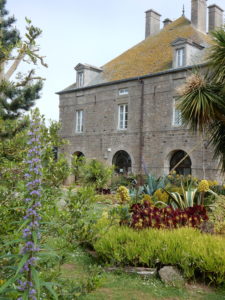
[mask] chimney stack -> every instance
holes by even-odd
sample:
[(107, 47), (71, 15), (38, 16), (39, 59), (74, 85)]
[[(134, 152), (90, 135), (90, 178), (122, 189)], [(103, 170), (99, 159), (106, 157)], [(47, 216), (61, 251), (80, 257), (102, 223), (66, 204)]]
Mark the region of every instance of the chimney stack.
[(147, 11), (146, 12), (146, 21), (145, 34), (145, 38), (147, 38), (149, 36), (153, 36), (160, 32), (160, 19), (161, 15), (155, 11), (151, 9)]
[(208, 27), (209, 32), (214, 30), (223, 26), (223, 9), (218, 6), (215, 4), (208, 6), (209, 25), (209, 29)]
[(192, 0), (191, 13), (191, 21), (194, 27), (196, 27), (196, 29), (204, 33), (206, 33), (206, 23), (207, 3), (206, 5), (207, 0)]
[(162, 22), (164, 23), (164, 27), (165, 27), (173, 22), (168, 18), (167, 18)]

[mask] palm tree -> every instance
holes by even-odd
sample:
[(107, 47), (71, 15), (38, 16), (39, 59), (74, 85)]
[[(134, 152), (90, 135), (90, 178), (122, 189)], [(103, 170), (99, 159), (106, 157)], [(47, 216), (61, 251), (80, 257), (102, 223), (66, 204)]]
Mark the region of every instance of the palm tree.
[(189, 126), (194, 132), (200, 131), (209, 136), (210, 143), (213, 147), (214, 151), (214, 158), (219, 158), (222, 171), (225, 172), (225, 32), (222, 28), (212, 33), (214, 40), (214, 44), (210, 49), (208, 60), (208, 72), (206, 75), (202, 75), (198, 72), (193, 73), (187, 80), (184, 86), (183, 86), (178, 90), (179, 96), (177, 108), (180, 110), (185, 125)]

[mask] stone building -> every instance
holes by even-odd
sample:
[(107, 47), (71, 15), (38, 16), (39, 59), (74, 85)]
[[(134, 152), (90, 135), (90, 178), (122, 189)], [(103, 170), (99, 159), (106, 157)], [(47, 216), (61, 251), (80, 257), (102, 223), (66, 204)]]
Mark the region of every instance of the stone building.
[[(76, 83), (58, 93), (60, 97), (60, 119), (62, 123), (62, 136), (69, 140), (69, 144), (62, 149), (70, 160), (72, 155), (83, 155), (88, 158), (95, 158), (115, 165), (118, 172), (124, 173), (128, 172), (139, 173), (145, 171), (160, 175), (168, 173), (175, 166), (178, 173), (190, 174), (203, 178), (205, 169), (207, 178), (216, 178), (218, 174), (218, 164), (213, 158), (213, 152), (208, 146), (208, 142), (205, 137), (193, 135), (189, 130), (182, 125), (180, 113), (176, 108), (177, 87), (184, 83), (187, 76), (189, 76), (196, 67), (204, 69), (206, 65), (204, 59), (206, 53), (212, 42), (210, 35), (210, 31), (223, 25), (223, 10), (217, 5), (208, 6), (208, 34), (206, 29), (207, 11), (207, 0), (192, 0), (191, 21), (183, 15), (173, 22), (169, 18), (163, 21), (164, 25), (161, 29), (160, 14), (152, 9), (146, 11), (146, 18), (145, 39), (135, 46), (109, 62), (101, 68), (86, 64), (79, 63), (75, 68), (76, 72)], [(183, 158), (182, 162), (176, 167), (177, 163)]]

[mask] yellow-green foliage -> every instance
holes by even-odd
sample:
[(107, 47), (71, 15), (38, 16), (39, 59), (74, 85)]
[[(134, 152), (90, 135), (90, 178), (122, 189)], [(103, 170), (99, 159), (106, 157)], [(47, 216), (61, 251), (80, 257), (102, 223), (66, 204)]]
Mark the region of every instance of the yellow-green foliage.
[(129, 190), (124, 186), (120, 186), (117, 190), (117, 198), (120, 203), (126, 203), (130, 201), (130, 199)]
[(204, 278), (216, 284), (221, 284), (225, 282), (225, 238), (221, 236), (214, 236), (207, 234), (202, 234), (198, 230), (190, 228), (182, 228), (174, 230), (165, 230), (149, 229), (137, 231), (127, 227), (114, 226), (94, 244), (94, 248), (102, 258), (106, 261), (124, 265), (142, 265), (150, 267), (154, 267), (158, 263), (169, 265), (175, 265), (181, 268), (186, 278), (190, 279), (200, 272)]
[(154, 196), (156, 199), (156, 201), (159, 201), (167, 203), (167, 202), (169, 198), (169, 197), (168, 193), (167, 193), (161, 189), (157, 189), (154, 194)]
[(216, 198), (216, 199), (213, 206), (212, 205), (212, 210), (209, 214), (209, 219), (214, 223), (214, 227), (215, 233), (224, 234), (225, 236), (225, 196), (223, 195), (221, 195)]

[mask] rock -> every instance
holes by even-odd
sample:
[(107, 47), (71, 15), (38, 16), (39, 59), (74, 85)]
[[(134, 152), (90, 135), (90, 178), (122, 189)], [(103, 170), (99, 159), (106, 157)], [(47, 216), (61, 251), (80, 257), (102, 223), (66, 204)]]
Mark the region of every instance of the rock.
[(172, 266), (166, 266), (162, 268), (161, 268), (158, 273), (160, 278), (165, 284), (177, 287), (183, 286), (185, 283), (184, 279), (181, 274), (179, 270), (176, 268)]
[(143, 277), (151, 277), (155, 276), (157, 271), (156, 268), (152, 268), (134, 267), (126, 267), (122, 268), (116, 267), (111, 267), (104, 269), (109, 272), (119, 271), (121, 272), (137, 274)]

